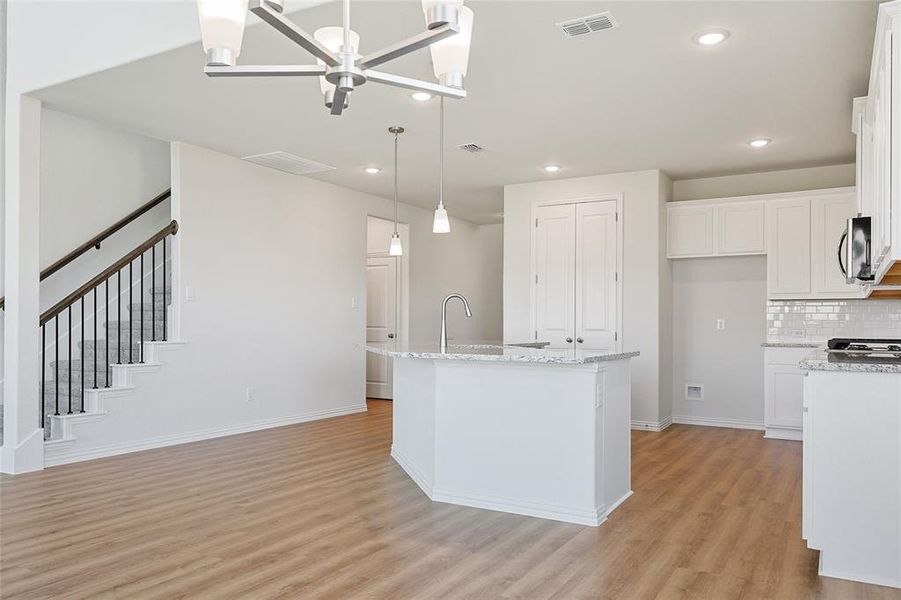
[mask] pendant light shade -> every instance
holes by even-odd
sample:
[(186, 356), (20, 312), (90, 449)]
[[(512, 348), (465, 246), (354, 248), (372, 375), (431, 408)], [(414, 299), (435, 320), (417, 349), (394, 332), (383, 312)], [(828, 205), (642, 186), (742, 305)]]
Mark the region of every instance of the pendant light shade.
[(389, 252), (389, 256), (402, 256), (403, 254), (401, 239), (396, 231), (392, 236), (390, 243)]
[(389, 251), (389, 256), (402, 256), (403, 252), (401, 240), (397, 228), (398, 223), (397, 219), (398, 199), (398, 136), (404, 132), (404, 128), (399, 126), (392, 126), (387, 130), (394, 135), (394, 231), (390, 242)]
[[(314, 38), (334, 54), (341, 52), (344, 40), (343, 27), (334, 26), (320, 28), (314, 32)], [(335, 89), (335, 85), (328, 82), (324, 76), (319, 76), (319, 82), (321, 91), (325, 98), (325, 103), (327, 107), (331, 108), (332, 100)], [(352, 52), (356, 55), (360, 45), (360, 35), (351, 29), (350, 34), (350, 42), (352, 46)], [(324, 67), (325, 63), (322, 60), (317, 58), (317, 64)], [(345, 99), (345, 108), (348, 102)]]
[(433, 224), (433, 233), (439, 234), (444, 233), (450, 233), (450, 225), (448, 215), (446, 210), (442, 204), (435, 208)]
[(207, 54), (207, 64), (211, 66), (233, 66), (241, 50), (246, 17), (248, 9), (248, 0), (198, 0), (198, 6), (202, 43), (204, 50)]
[[(467, 72), (471, 41), (473, 22), (473, 11), (465, 6), (460, 6), (458, 10), (458, 24), (460, 28), (458, 33), (435, 43), (430, 46), (434, 73), (441, 84), (459, 88), (463, 87), (464, 78)], [(427, 12), (426, 20), (430, 19)]]

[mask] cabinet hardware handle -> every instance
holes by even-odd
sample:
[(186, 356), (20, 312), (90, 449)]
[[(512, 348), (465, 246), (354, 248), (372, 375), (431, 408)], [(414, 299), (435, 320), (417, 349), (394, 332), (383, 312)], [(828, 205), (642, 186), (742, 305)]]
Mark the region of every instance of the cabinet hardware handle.
[(576, 337), (576, 341), (581, 344), (581, 343), (585, 342), (584, 341), (582, 337), (578, 337), (577, 339)]
[(395, 335), (394, 333), (389, 333), (388, 336), (389, 339), (394, 339)]
[(567, 337), (566, 340), (567, 343), (572, 343), (573, 341), (574, 340), (570, 337)]

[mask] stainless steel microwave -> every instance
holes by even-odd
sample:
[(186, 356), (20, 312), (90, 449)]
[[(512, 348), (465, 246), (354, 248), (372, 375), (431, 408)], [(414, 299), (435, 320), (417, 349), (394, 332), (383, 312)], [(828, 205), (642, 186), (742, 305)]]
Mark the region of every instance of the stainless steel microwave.
[(871, 242), (871, 217), (858, 216), (847, 220), (847, 230), (842, 234), (838, 248), (838, 259), (839, 267), (849, 284), (871, 282), (875, 278), (872, 269)]

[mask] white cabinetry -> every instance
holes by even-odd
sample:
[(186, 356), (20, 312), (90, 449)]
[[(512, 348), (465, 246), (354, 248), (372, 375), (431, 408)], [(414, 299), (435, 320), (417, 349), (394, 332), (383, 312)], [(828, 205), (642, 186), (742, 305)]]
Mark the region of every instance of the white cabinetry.
[(804, 372), (799, 369), (798, 364), (803, 358), (813, 352), (814, 348), (778, 348), (768, 347), (764, 349), (765, 371), (765, 437), (780, 439), (801, 440), (803, 421), (802, 409)]
[(696, 201), (672, 203), (668, 206), (667, 252), (668, 258), (679, 258), (760, 254), (765, 253), (765, 204), (760, 201)]
[(619, 258), (617, 200), (539, 206), (535, 208), (533, 275), (534, 284), (533, 307), (535, 339), (549, 342), (553, 348), (580, 347), (596, 349), (614, 349), (618, 340), (618, 264)]
[(812, 292), (811, 277), (811, 245), (810, 200), (806, 198), (794, 198), (770, 202), (768, 214), (768, 259), (767, 266), (768, 294), (770, 298), (786, 297), (790, 298), (807, 296)]

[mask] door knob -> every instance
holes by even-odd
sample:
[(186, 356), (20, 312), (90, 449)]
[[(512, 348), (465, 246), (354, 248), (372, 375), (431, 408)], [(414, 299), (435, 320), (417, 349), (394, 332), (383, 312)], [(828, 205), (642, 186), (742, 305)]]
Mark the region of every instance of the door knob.
[(572, 343), (573, 341), (574, 340), (570, 337), (567, 337), (565, 341), (568, 343)]
[(581, 344), (581, 343), (585, 342), (584, 341), (582, 337), (578, 337), (577, 339), (576, 337), (576, 341)]
[(395, 335), (394, 333), (389, 333), (388, 336), (389, 339), (394, 339)]

